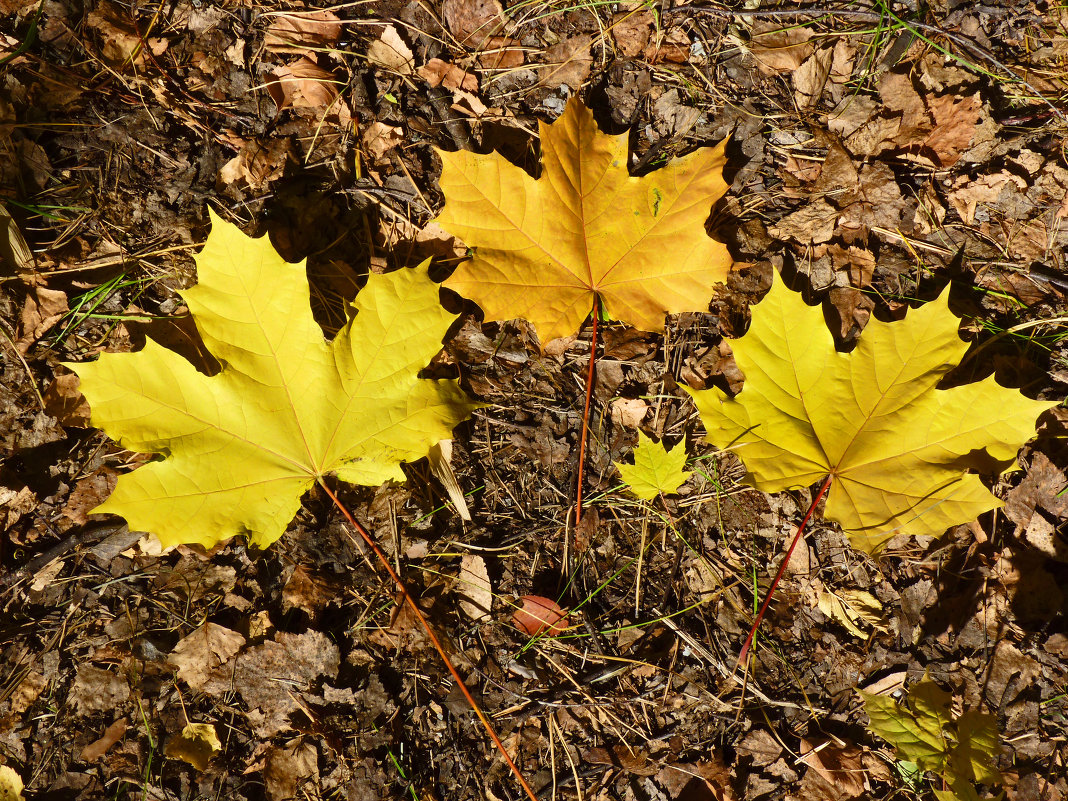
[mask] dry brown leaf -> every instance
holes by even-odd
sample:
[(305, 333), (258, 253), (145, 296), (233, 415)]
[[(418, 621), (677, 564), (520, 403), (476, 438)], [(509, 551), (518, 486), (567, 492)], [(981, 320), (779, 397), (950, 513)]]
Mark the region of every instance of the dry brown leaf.
[(61, 514), (75, 525), (84, 525), (90, 512), (99, 505), (114, 491), (117, 481), (117, 473), (109, 467), (103, 467), (78, 480), (70, 494)]
[(525, 60), (524, 52), (517, 40), (501, 36), (492, 36), (485, 39), (478, 55), (478, 63), (483, 69), (492, 70), (505, 70), (514, 69), (524, 64)]
[(924, 148), (932, 153), (936, 166), (947, 168), (955, 164), (970, 145), (975, 132), (982, 105), (979, 93), (970, 96), (960, 97), (955, 95), (931, 96), (927, 97), (927, 105), (934, 120), (934, 127), (923, 143)]
[[(827, 742), (819, 749), (803, 737), (800, 744), (801, 761), (809, 767), (810, 771), (829, 787), (835, 789), (826, 796), (839, 801), (846, 801), (862, 796), (866, 789), (866, 774), (862, 761), (863, 750), (856, 746), (839, 747)], [(806, 774), (804, 782), (811, 786), (811, 782)], [(801, 796), (806, 799), (812, 797), (806, 793)], [(820, 792), (816, 788), (812, 788), (811, 793)]]
[(462, 611), (473, 620), (478, 621), (487, 617), (491, 613), (493, 597), (492, 587), (484, 558), (474, 554), (466, 553), (462, 556), (460, 571), (455, 589), (460, 597), (459, 605)]
[(848, 196), (859, 187), (859, 172), (853, 156), (835, 139), (828, 147), (828, 151), (812, 191), (814, 195), (821, 195), (833, 192), (836, 197)]
[(98, 668), (88, 664), (83, 664), (77, 667), (76, 676), (68, 700), (75, 708), (77, 715), (82, 716), (105, 711), (112, 712), (129, 699), (130, 693), (129, 685), (126, 678), (114, 672)]
[(376, 164), (382, 163), (389, 152), (405, 141), (403, 129), (397, 126), (392, 126), (376, 121), (365, 128), (361, 138), (364, 147)]
[(383, 26), (382, 31), (377, 39), (371, 42), (366, 51), (366, 57), (370, 63), (401, 75), (411, 75), (414, 71), (414, 56), (410, 48), (400, 36), (395, 26), (388, 24)]
[(749, 43), (749, 50), (757, 62), (758, 68), (765, 76), (796, 71), (813, 53), (815, 48), (810, 42), (812, 31), (809, 27), (797, 26), (785, 28), (773, 23), (757, 22), (753, 28), (753, 34)]
[(280, 748), (272, 747), (268, 753), (263, 775), (267, 798), (271, 801), (287, 801), (298, 797), (298, 789), (301, 782), (308, 780), (315, 782), (319, 775), (317, 750), (313, 744), (301, 736), (290, 741)]
[(63, 426), (88, 427), (90, 419), (90, 407), (78, 388), (80, 383), (77, 375), (62, 368), (57, 368), (55, 377), (43, 394), (47, 413), (56, 418)]
[(815, 106), (821, 98), (829, 76), (833, 59), (834, 51), (833, 47), (823, 47), (816, 51), (791, 73), (791, 81), (794, 88), (794, 98), (799, 108), (806, 109)]
[(337, 118), (344, 125), (351, 117), (348, 108), (339, 95), (337, 86), (341, 83), (333, 73), (321, 67), (311, 58), (304, 57), (274, 69), (266, 82), (266, 89), (281, 111), (288, 108), (301, 109), (313, 109), (320, 115)]
[(634, 58), (644, 53), (649, 44), (655, 23), (655, 17), (650, 11), (646, 10), (644, 5), (639, 3), (628, 3), (634, 10), (622, 10), (613, 16), (610, 30), (618, 50), (627, 58)]
[(932, 126), (923, 100), (913, 85), (911, 77), (909, 73), (887, 72), (880, 78), (878, 90), (879, 96), (886, 108), (900, 115), (900, 129), (896, 145), (901, 146), (920, 143), (925, 139)]
[(101, 758), (116, 743), (123, 738), (127, 729), (127, 723), (124, 716), (107, 727), (101, 737), (84, 747), (79, 756), (79, 760), (83, 762), (93, 762)]
[(14, 219), (11, 216), (4, 204), (0, 202), (0, 224), (3, 228), (0, 238), (0, 258), (6, 267), (3, 273), (12, 278), (17, 274), (32, 271), (35, 264), (35, 259), (33, 253)]
[(274, 15), (265, 33), (264, 45), (270, 52), (309, 55), (312, 49), (334, 47), (338, 42), (342, 28), (342, 21), (330, 10), (317, 10), (305, 12), (292, 11)]
[(483, 46), (488, 38), (499, 35), (505, 30), (506, 18), (503, 7), (498, 0), (444, 0), (441, 7), (443, 19), (449, 31), (463, 45), (477, 49)]
[(948, 195), (948, 202), (957, 212), (963, 222), (968, 225), (974, 222), (976, 208), (981, 203), (987, 203), (996, 201), (1004, 188), (1011, 183), (1022, 189), (1026, 187), (1026, 182), (1016, 174), (1007, 170), (1003, 170), (997, 173), (985, 175), (973, 180), (961, 175)]
[(367, 634), (367, 641), (374, 645), (390, 650), (418, 650), (432, 646), (419, 619), (408, 604), (400, 595), (396, 600), (399, 605), (394, 608), (389, 627), (373, 629)]
[(681, 64), (686, 63), (690, 57), (691, 43), (690, 38), (684, 29), (680, 27), (674, 27), (660, 32), (647, 47), (645, 53), (646, 60), (651, 64), (666, 62)]
[[(309, 631), (301, 635), (278, 631), (273, 640), (244, 650), (234, 665), (232, 688), (239, 691), (250, 709), (248, 719), (257, 736), (269, 738), (291, 727), (290, 715), (301, 708), (300, 696), (308, 692), (319, 677), (335, 678), (340, 664), (340, 655), (337, 645), (321, 632)], [(224, 691), (231, 688), (227, 681)]]
[(245, 644), (245, 638), (239, 633), (210, 622), (206, 622), (192, 633), (178, 642), (168, 657), (168, 662), (177, 668), (178, 676), (195, 691), (205, 690), (214, 679), (220, 675), (219, 669), (231, 661)]
[(536, 595), (524, 595), (519, 598), (519, 606), (513, 614), (513, 623), (521, 631), (530, 636), (555, 636), (564, 632), (570, 624), (567, 611), (562, 608), (552, 599)]
[(544, 52), (544, 64), (539, 67), (539, 85), (554, 88), (565, 84), (573, 90), (578, 89), (589, 74), (592, 63), (591, 49), (592, 36), (588, 34), (581, 34), (561, 41)]
[(843, 238), (847, 243), (866, 242), (871, 227), (881, 227), (895, 230), (900, 229), (908, 207), (892, 169), (884, 162), (876, 161), (863, 166), (859, 172), (857, 190), (853, 195), (841, 198), (842, 207), (838, 222)]
[(798, 158), (793, 155), (789, 155), (781, 168), (782, 173), (791, 176), (801, 183), (810, 183), (816, 180), (822, 172), (822, 166), (820, 162), (812, 160)]
[[(100, 53), (104, 59), (114, 65), (120, 65), (130, 61), (139, 64), (143, 64), (146, 58), (143, 48), (146, 44), (153, 45), (153, 53), (157, 55), (167, 49), (165, 40), (151, 40), (147, 42), (142, 38), (133, 19), (132, 12), (111, 0), (105, 0), (89, 13), (85, 22), (86, 26), (95, 31), (100, 39)], [(161, 45), (163, 49), (156, 51)]]
[(869, 286), (872, 280), (876, 264), (874, 255), (869, 251), (860, 247), (852, 246), (845, 248), (833, 243), (828, 246), (828, 251), (835, 269), (839, 271), (844, 271), (848, 273), (850, 283), (854, 288), (862, 289)]
[(772, 764), (779, 758), (783, 751), (783, 745), (765, 729), (752, 729), (741, 741), (736, 747), (737, 753), (756, 767), (762, 767)]
[(816, 244), (829, 241), (833, 235), (839, 212), (822, 198), (818, 198), (785, 217), (775, 225), (768, 228), (769, 234), (779, 239), (792, 239), (798, 242)]
[(272, 138), (265, 141), (255, 139), (244, 142), (238, 153), (220, 169), (217, 181), (218, 185), (243, 184), (256, 193), (261, 191), (283, 176), (286, 165), (294, 157), (290, 140), (286, 138)]
[(336, 591), (332, 589), (323, 581), (310, 574), (303, 566), (297, 565), (282, 591), (283, 604), (300, 609), (314, 616), (335, 596)]
[(67, 296), (65, 292), (41, 286), (34, 286), (27, 295), (20, 315), (19, 336), (15, 344), (21, 354), (27, 353), (33, 344), (44, 335), (68, 313)]
[(610, 413), (612, 421), (616, 424), (626, 428), (637, 428), (644, 419), (649, 409), (649, 404), (641, 399), (617, 398), (610, 403)]
[(583, 762), (588, 764), (609, 766), (617, 768), (637, 776), (653, 776), (661, 770), (660, 765), (650, 759), (648, 753), (641, 749), (634, 749), (626, 745), (619, 745), (608, 748), (592, 748), (582, 753)]
[(730, 768), (721, 761), (717, 755), (712, 760), (692, 763), (671, 763), (663, 767), (656, 776), (657, 782), (662, 785), (670, 798), (680, 801), (737, 801), (732, 785)]
[(418, 68), (417, 73), (432, 87), (442, 86), (448, 89), (461, 89), (467, 92), (476, 93), (480, 90), (477, 76), (468, 70), (438, 58), (432, 58), (425, 65)]

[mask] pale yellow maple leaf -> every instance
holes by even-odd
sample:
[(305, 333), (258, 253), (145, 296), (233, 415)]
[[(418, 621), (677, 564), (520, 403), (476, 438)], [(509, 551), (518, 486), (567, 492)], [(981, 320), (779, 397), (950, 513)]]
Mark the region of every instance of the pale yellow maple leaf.
[(211, 759), (221, 753), (222, 745), (212, 724), (206, 723), (187, 723), (182, 731), (170, 738), (164, 750), (164, 755), (169, 758), (184, 761), (203, 773), (207, 769)]
[(663, 443), (654, 441), (639, 430), (638, 434), (639, 442), (633, 451), (633, 464), (618, 463), (616, 466), (623, 480), (634, 495), (643, 500), (651, 500), (662, 494), (673, 494), (693, 474), (689, 471), (682, 470), (686, 460), (686, 448), (680, 443), (670, 450), (666, 449)]
[(971, 520), (1001, 503), (972, 471), (994, 476), (1012, 464), (1020, 446), (1034, 434), (1036, 417), (1057, 403), (1034, 401), (997, 384), (993, 378), (943, 391), (935, 386), (958, 363), (968, 348), (957, 333), (959, 320), (948, 311), (948, 289), (940, 298), (909, 312), (904, 321), (889, 323), (871, 319), (853, 353), (838, 353), (819, 307), (808, 307), (775, 276), (771, 291), (753, 310), (751, 328), (731, 345), (745, 379), (742, 391), (732, 399), (717, 389), (690, 391), (708, 432), (707, 441), (738, 453), (747, 468), (746, 483), (766, 493), (805, 487), (833, 476), (824, 517), (839, 523), (855, 547), (876, 554), (895, 533), (939, 536), (950, 526)]
[(311, 314), (305, 263), (286, 264), (265, 238), (252, 239), (212, 214), (212, 232), (196, 260), (199, 283), (182, 293), (207, 348), (223, 366), (220, 374), (206, 377), (180, 356), (149, 340), (143, 350), (130, 354), (104, 354), (94, 362), (68, 365), (80, 375), (82, 390), (91, 406), (93, 423), (130, 450), (163, 456), (119, 478), (115, 492), (93, 512), (124, 516), (132, 529), (155, 532), (163, 544), (190, 543), (212, 544), (244, 533), (255, 547), (265, 547), (279, 538), (299, 508), (301, 495), (328, 473), (346, 482), (376, 486), (387, 480), (405, 480), (399, 464), (421, 458), (479, 405), (468, 400), (455, 381), (418, 379), (417, 374), (441, 348), (441, 340), (454, 317), (439, 306), (437, 285), (430, 281), (424, 266), (371, 276), (353, 304), (353, 316), (329, 344)]
[(646, 331), (660, 331), (666, 313), (706, 310), (716, 283), (725, 280), (732, 262), (725, 246), (707, 236), (703, 227), (713, 204), (728, 188), (722, 177), (725, 143), (693, 152), (642, 178), (628, 175), (627, 135), (610, 136), (599, 132), (592, 114), (577, 98), (571, 98), (562, 116), (551, 125), (540, 124), (542, 171), (537, 180), (496, 154), (438, 152), (444, 164), (440, 184), (447, 202), (436, 222), (467, 245), (473, 258), (459, 265), (444, 285), (479, 304), (489, 320), (524, 318), (534, 324), (542, 343), (574, 333), (590, 313), (597, 296), (609, 317)]

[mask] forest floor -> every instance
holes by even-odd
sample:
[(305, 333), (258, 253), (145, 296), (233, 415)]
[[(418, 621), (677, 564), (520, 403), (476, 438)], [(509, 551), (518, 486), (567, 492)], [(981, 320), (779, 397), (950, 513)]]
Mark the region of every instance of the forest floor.
[[(777, 16), (774, 5), (541, 0), (358, 0), (327, 7), (290, 2), (0, 0), (0, 198), (9, 216), (0, 281), (0, 758), (38, 799), (519, 799), (521, 791), (426, 640), (396, 608), (396, 590), (323, 493), (311, 492), (283, 538), (262, 553), (235, 539), (209, 552), (188, 545), (164, 550), (152, 536), (91, 513), (136, 460), (93, 427), (67, 363), (140, 348), (147, 336), (187, 354), (197, 346), (180, 291), (195, 282), (194, 256), (208, 233), (208, 209), (273, 243), (288, 261), (307, 259), (316, 316), (330, 334), (366, 276), (435, 256), (443, 277), (465, 250), (432, 222), (443, 205), (438, 150), (495, 151), (536, 172), (539, 122), (552, 122), (577, 93), (609, 134), (629, 132), (634, 174), (728, 137), (726, 194), (708, 223), (738, 264), (705, 311), (671, 316), (662, 335), (606, 327), (591, 409), (583, 526), (571, 529), (590, 331), (542, 350), (525, 322), (483, 321), (475, 304), (446, 299), (462, 312), (438, 365), (485, 406), (456, 430), (451, 464), (471, 511), (466, 522), (425, 461), (406, 465), (407, 483), (345, 488), (342, 497), (395, 561), (539, 799), (930, 799), (942, 780), (910, 770), (870, 728), (858, 689), (893, 695), (929, 678), (952, 696), (952, 714), (990, 713), (998, 723), (1001, 787), (1009, 800), (1068, 799), (1067, 410), (1045, 412), (1015, 471), (985, 479), (1006, 505), (935, 539), (896, 539), (878, 560), (852, 549), (836, 526), (816, 521), (792, 559), (745, 671), (735, 667), (743, 640), (813, 492), (762, 493), (744, 486), (739, 458), (705, 445), (699, 416), (679, 385), (740, 388), (730, 348), (777, 269), (824, 313), (842, 349), (853, 344), (871, 315), (887, 320), (951, 284), (951, 307), (980, 358), (965, 358), (956, 382), (991, 376), (1033, 399), (1063, 401), (1068, 383), (1068, 159), (1068, 10), (1055, 3), (862, 2)], [(640, 431), (688, 449), (693, 477), (665, 502), (641, 503), (623, 490), (613, 463), (627, 460)], [(513, 608), (535, 594), (570, 610), (564, 635), (530, 637), (513, 623)], [(177, 748), (187, 723), (210, 724), (221, 742), (196, 768)]]

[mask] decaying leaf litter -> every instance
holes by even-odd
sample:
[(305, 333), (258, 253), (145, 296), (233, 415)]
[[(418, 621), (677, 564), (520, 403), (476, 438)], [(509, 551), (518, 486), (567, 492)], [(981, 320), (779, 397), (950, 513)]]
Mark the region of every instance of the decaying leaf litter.
[[(106, 3), (83, 11), (43, 5), (36, 42), (7, 63), (5, 202), (35, 250), (4, 281), (4, 329), (18, 349), (3, 349), (5, 570), (71, 542), (129, 459), (86, 428), (87, 414), (58, 362), (137, 348), (147, 335), (204, 363), (175, 290), (192, 283), (191, 258), (207, 234), (205, 202), (271, 236), (289, 261), (308, 257), (316, 318), (333, 334), (366, 269), (378, 272), (434, 255), (447, 270), (465, 251), (430, 221), (441, 208), (433, 149), (499, 151), (533, 170), (536, 122), (557, 119), (576, 88), (608, 132), (629, 134), (637, 173), (726, 138), (729, 189), (712, 222), (740, 266), (704, 313), (671, 317), (662, 338), (607, 326), (595, 389), (584, 530), (572, 532), (584, 556), (566, 634), (531, 638), (510, 622), (524, 598), (558, 598), (589, 335), (541, 351), (530, 327), (464, 317), (427, 376), (458, 379), (473, 398), (490, 403), (454, 441), (453, 466), (474, 515), (463, 527), (423, 462), (407, 467), (408, 483), (345, 496), (399, 563), (536, 788), (583, 797), (854, 797), (908, 787), (883, 743), (868, 733), (855, 687), (884, 692), (930, 675), (962, 710), (995, 713), (1004, 749), (998, 758), (1009, 797), (1062, 797), (1063, 583), (1063, 419), (1055, 409), (998, 490), (1007, 505), (935, 542), (894, 542), (878, 564), (856, 556), (833, 528), (820, 527), (790, 562), (745, 692), (726, 675), (808, 493), (765, 495), (740, 487), (741, 463), (695, 443), (703, 432), (675, 385), (745, 388), (730, 350), (777, 269), (823, 309), (845, 349), (871, 317), (901, 317), (911, 299), (932, 300), (951, 278), (950, 308), (986, 348), (949, 377), (960, 385), (990, 374), (1033, 399), (1063, 399), (1065, 364), (1057, 319), (1064, 316), (1063, 213), (1067, 184), (1060, 119), (1030, 91), (1058, 96), (1063, 23), (1052, 9), (929, 8), (921, 23), (965, 33), (976, 51), (934, 36), (935, 43), (972, 63), (955, 61), (884, 14), (882, 26), (850, 16), (790, 21), (621, 5), (588, 9), (451, 3), (426, 7), (230, 10), (204, 4), (152, 14)], [(233, 542), (206, 559), (193, 548), (161, 553), (152, 541), (121, 533), (83, 542), (4, 587), (3, 759), (36, 789), (89, 798), (113, 788), (158, 794), (486, 797), (515, 792), (434, 657), (323, 498), (311, 495), (287, 535), (261, 555)], [(612, 462), (626, 462), (638, 430), (691, 453), (690, 480), (665, 509), (623, 492)], [(222, 744), (204, 772), (159, 753), (195, 723), (214, 723)], [(9, 54), (25, 39), (37, 6), (4, 8)], [(484, 576), (493, 595), (491, 617), (473, 617)], [(1023, 72), (1029, 87), (1012, 83), (984, 53)]]

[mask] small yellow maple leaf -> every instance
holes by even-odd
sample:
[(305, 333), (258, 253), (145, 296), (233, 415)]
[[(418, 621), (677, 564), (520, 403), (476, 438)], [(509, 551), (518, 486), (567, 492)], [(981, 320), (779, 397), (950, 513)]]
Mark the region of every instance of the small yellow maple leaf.
[(353, 304), (354, 315), (329, 344), (311, 314), (305, 264), (286, 264), (265, 238), (253, 239), (212, 214), (212, 231), (196, 260), (199, 283), (182, 293), (207, 348), (223, 366), (220, 374), (206, 377), (180, 356), (148, 340), (144, 349), (133, 354), (104, 354), (94, 362), (67, 365), (80, 375), (82, 391), (91, 405), (93, 423), (130, 450), (164, 456), (120, 477), (115, 492), (93, 512), (120, 514), (133, 529), (155, 532), (163, 544), (198, 543), (208, 546), (241, 533), (261, 549), (280, 537), (298, 509), (301, 496), (320, 478), (333, 472), (342, 481), (372, 486), (405, 478), (399, 464), (421, 458), (479, 405), (468, 400), (455, 381), (418, 379), (417, 374), (440, 349), (442, 338), (454, 317), (440, 306), (437, 286), (428, 278), (425, 266), (372, 276)]
[(469, 246), (473, 257), (459, 266), (444, 285), (480, 304), (488, 319), (501, 320), (522, 317), (533, 323), (542, 342), (574, 333), (590, 313), (597, 296), (609, 316), (645, 331), (661, 330), (665, 313), (706, 310), (714, 284), (725, 280), (732, 262), (725, 246), (707, 236), (703, 227), (712, 205), (728, 188), (722, 177), (725, 144), (699, 150), (639, 179), (628, 175), (627, 135), (611, 136), (600, 133), (592, 115), (577, 98), (571, 98), (562, 116), (551, 125), (541, 124), (542, 175), (536, 180), (498, 155), (438, 152), (444, 164), (440, 184), (447, 201), (437, 223)]
[(623, 480), (634, 495), (644, 500), (651, 500), (661, 494), (673, 494), (693, 473), (683, 470), (686, 458), (686, 450), (681, 443), (668, 451), (662, 442), (655, 442), (639, 430), (638, 434), (639, 442), (633, 451), (634, 465), (620, 463), (616, 465)]
[(173, 736), (168, 742), (164, 750), (164, 756), (186, 762), (203, 773), (208, 767), (211, 759), (222, 751), (221, 743), (212, 724), (204, 723), (188, 723), (181, 732)]
[(852, 354), (838, 353), (819, 307), (808, 307), (775, 276), (771, 292), (755, 307), (749, 331), (731, 345), (745, 379), (742, 391), (734, 399), (715, 389), (689, 392), (698, 408), (712, 444), (735, 451), (747, 466), (746, 483), (766, 493), (805, 487), (832, 475), (825, 517), (840, 524), (856, 548), (876, 554), (895, 533), (939, 536), (950, 526), (974, 519), (979, 514), (1002, 504), (970, 470), (992, 475), (1009, 467), (1022, 444), (1033, 435), (1036, 417), (1058, 403), (1034, 401), (997, 384), (992, 378), (942, 391), (935, 387), (968, 349), (957, 333), (959, 320), (948, 311), (948, 289), (940, 298), (911, 311), (902, 322), (886, 323), (871, 319)]

